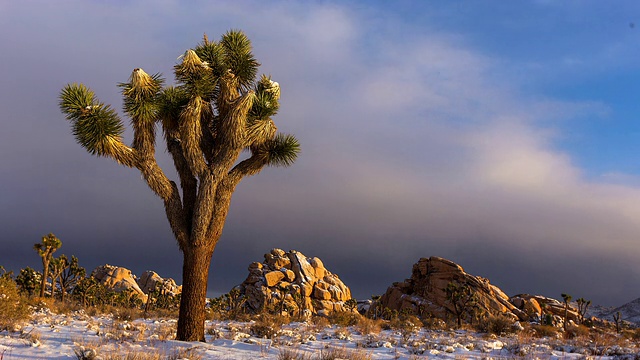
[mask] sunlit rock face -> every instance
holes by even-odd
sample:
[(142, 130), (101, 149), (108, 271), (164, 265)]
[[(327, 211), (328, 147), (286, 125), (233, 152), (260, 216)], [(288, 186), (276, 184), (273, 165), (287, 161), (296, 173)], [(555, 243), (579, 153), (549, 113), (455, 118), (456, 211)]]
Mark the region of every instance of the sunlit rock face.
[(334, 311), (346, 311), (345, 302), (351, 298), (351, 291), (337, 276), (326, 269), (322, 261), (316, 257), (310, 258), (301, 253), (294, 250), (287, 252), (281, 249), (274, 249), (264, 255), (264, 261), (251, 263), (248, 268), (249, 274), (244, 282), (236, 287), (240, 292), (240, 296), (245, 300), (244, 305), (249, 312), (257, 312), (267, 309), (283, 312), (290, 315), (299, 314), (309, 315), (314, 314), (327, 315)]
[(421, 258), (413, 267), (411, 277), (402, 282), (393, 283), (379, 300), (378, 308), (402, 311), (410, 311), (416, 314), (429, 315), (439, 318), (444, 319), (454, 313), (453, 305), (447, 293), (447, 288), (451, 283), (468, 287), (475, 298), (474, 314), (490, 314), (495, 315), (502, 314), (522, 320), (528, 320), (527, 314), (512, 304), (508, 296), (497, 287), (491, 284), (488, 279), (466, 273), (460, 265), (448, 260), (436, 256), (428, 258)]

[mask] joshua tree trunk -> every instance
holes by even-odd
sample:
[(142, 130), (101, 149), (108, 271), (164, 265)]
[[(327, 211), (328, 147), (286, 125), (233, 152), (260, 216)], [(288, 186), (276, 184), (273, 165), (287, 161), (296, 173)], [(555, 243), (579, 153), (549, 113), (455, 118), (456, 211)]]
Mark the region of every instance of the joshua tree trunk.
[(177, 338), (184, 341), (205, 341), (204, 335), (205, 309), (206, 303), (207, 282), (213, 250), (206, 247), (194, 247), (184, 251), (182, 296), (180, 303), (178, 327)]
[(47, 280), (49, 276), (49, 261), (43, 258), (43, 273), (42, 278), (39, 295), (40, 297), (44, 297), (45, 295), (45, 290), (47, 282)]
[[(178, 85), (163, 88), (163, 80), (159, 74), (149, 75), (139, 68), (134, 70), (128, 82), (121, 84), (125, 111), (132, 121), (133, 131), (133, 146), (126, 146), (122, 140), (125, 125), (109, 106), (99, 102), (91, 90), (82, 85), (72, 84), (65, 86), (60, 97), (60, 108), (71, 122), (75, 139), (93, 155), (110, 157), (124, 166), (138, 169), (151, 190), (163, 200), (167, 218), (184, 258), (183, 269), (183, 287), (177, 333), (177, 340), (203, 341), (208, 272), (214, 248), (221, 236), (233, 191), (244, 177), (255, 175), (265, 166), (289, 166), (295, 161), (300, 148), (297, 139), (290, 135), (277, 134), (277, 129), (271, 118), (279, 108), (280, 86), (265, 75), (256, 80), (258, 63), (253, 57), (250, 41), (241, 31), (230, 31), (224, 35), (219, 43), (208, 41), (207, 37), (193, 50), (188, 50), (174, 70)], [(180, 182), (179, 186), (168, 178), (155, 160), (156, 123), (162, 125), (168, 153), (172, 157)], [(243, 149), (252, 153), (246, 160), (238, 161)]]

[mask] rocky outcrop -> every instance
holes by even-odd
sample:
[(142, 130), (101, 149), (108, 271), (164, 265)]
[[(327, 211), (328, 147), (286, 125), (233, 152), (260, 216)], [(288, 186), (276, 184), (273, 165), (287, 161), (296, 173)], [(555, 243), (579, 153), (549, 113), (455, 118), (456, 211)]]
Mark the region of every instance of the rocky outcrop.
[(249, 274), (244, 282), (236, 287), (240, 292), (245, 308), (250, 312), (259, 312), (266, 308), (276, 312), (284, 311), (288, 314), (314, 314), (327, 315), (334, 311), (345, 311), (344, 302), (352, 298), (350, 290), (337, 276), (326, 269), (322, 261), (316, 257), (310, 258), (301, 253), (294, 250), (287, 252), (280, 249), (274, 249), (264, 255), (264, 262), (255, 262), (249, 265)]
[(450, 283), (468, 287), (475, 298), (475, 303), (480, 313), (497, 315), (502, 314), (527, 321), (528, 317), (523, 310), (517, 308), (509, 301), (509, 297), (497, 287), (489, 283), (488, 279), (466, 273), (461, 266), (451, 261), (438, 257), (422, 258), (413, 266), (411, 277), (402, 282), (395, 282), (380, 299), (377, 308), (396, 310), (400, 311), (407, 309), (417, 314), (430, 314), (435, 317), (444, 319), (450, 314), (455, 313), (453, 306), (447, 295), (447, 287)]
[(122, 267), (118, 267), (107, 264), (106, 265), (100, 266), (94, 269), (91, 275), (103, 285), (107, 288), (115, 291), (120, 292), (129, 290), (142, 301), (146, 303), (147, 296), (141, 289), (136, 281), (136, 277), (132, 274), (130, 270)]
[(182, 290), (182, 286), (178, 286), (173, 279), (169, 278), (164, 279), (153, 271), (145, 271), (139, 279), (129, 270), (123, 267), (118, 267), (107, 264), (102, 266), (99, 266), (92, 271), (91, 276), (93, 277), (104, 286), (109, 289), (117, 292), (128, 291), (132, 291), (134, 295), (144, 302), (146, 302), (148, 294), (158, 287), (164, 294), (174, 296), (180, 294)]
[(137, 283), (141, 290), (146, 294), (148, 294), (153, 291), (157, 288), (162, 294), (174, 296), (181, 294), (182, 286), (178, 286), (174, 280), (170, 278), (165, 279), (161, 277), (155, 272), (150, 270), (143, 273), (137, 281)]
[[(538, 295), (520, 294), (512, 297), (510, 300), (512, 304), (523, 311), (528, 315), (530, 320), (541, 320), (548, 315), (552, 315), (552, 325), (561, 326), (564, 320), (565, 308), (564, 303), (558, 300)], [(567, 311), (567, 318), (574, 322), (578, 322), (579, 318), (578, 310), (571, 306), (570, 304)]]

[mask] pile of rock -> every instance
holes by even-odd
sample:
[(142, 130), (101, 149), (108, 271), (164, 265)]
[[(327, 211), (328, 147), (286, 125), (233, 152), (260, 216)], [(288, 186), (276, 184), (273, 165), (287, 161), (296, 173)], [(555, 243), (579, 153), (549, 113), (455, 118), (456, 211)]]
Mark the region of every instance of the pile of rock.
[(411, 277), (402, 282), (393, 283), (379, 301), (378, 308), (401, 311), (407, 309), (417, 314), (430, 314), (435, 317), (444, 319), (450, 314), (454, 313), (453, 305), (447, 295), (447, 287), (452, 283), (462, 286), (467, 286), (475, 297), (475, 302), (477, 309), (486, 314), (496, 315), (501, 314), (524, 320), (528, 319), (526, 313), (512, 304), (508, 296), (497, 287), (489, 283), (488, 279), (466, 273), (461, 266), (451, 261), (438, 257), (422, 258), (413, 266)]
[(170, 278), (163, 278), (159, 276), (156, 272), (149, 270), (143, 273), (139, 279), (137, 279), (137, 283), (141, 289), (146, 295), (157, 289), (161, 293), (166, 295), (175, 296), (182, 293), (182, 286), (177, 285), (174, 279)]
[(250, 312), (259, 312), (267, 308), (278, 311), (280, 309), (285, 310), (287, 314), (304, 314), (308, 316), (312, 314), (327, 315), (334, 311), (346, 311), (345, 302), (351, 298), (351, 291), (337, 276), (326, 269), (320, 259), (316, 257), (310, 258), (301, 253), (294, 250), (287, 252), (280, 249), (274, 249), (264, 255), (264, 262), (255, 262), (249, 265), (249, 274), (244, 282), (236, 287), (240, 292), (241, 299), (244, 299), (244, 307)]
[(153, 291), (158, 285), (165, 294), (177, 295), (181, 293), (182, 287), (177, 285), (174, 280), (170, 278), (164, 279), (156, 273), (152, 271), (146, 271), (139, 280), (130, 270), (123, 267), (118, 267), (107, 264), (99, 266), (92, 271), (91, 276), (107, 288), (117, 292), (130, 291), (142, 301), (146, 302), (149, 293)]
[[(555, 299), (550, 298), (538, 295), (521, 294), (513, 296), (510, 300), (510, 302), (519, 309), (525, 312), (528, 316), (529, 320), (536, 321), (544, 320), (547, 315), (551, 316), (551, 324), (558, 326), (562, 325), (564, 321), (565, 309), (565, 304)], [(567, 319), (574, 322), (578, 322), (579, 318), (578, 310), (569, 305), (567, 312)]]

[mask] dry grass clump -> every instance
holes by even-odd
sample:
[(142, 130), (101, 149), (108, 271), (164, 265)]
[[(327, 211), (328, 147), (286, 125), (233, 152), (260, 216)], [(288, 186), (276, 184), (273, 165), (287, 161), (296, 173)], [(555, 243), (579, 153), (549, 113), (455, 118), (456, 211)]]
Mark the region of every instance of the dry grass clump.
[(316, 358), (319, 360), (337, 360), (341, 359), (356, 360), (369, 360), (373, 358), (370, 353), (362, 349), (354, 349), (356, 350), (347, 349), (344, 347), (329, 347), (320, 351)]
[(92, 360), (96, 359), (107, 360), (176, 360), (180, 359), (199, 360), (204, 358), (194, 350), (196, 349), (180, 349), (167, 353), (156, 351), (127, 351), (126, 353), (110, 352), (98, 355), (98, 351), (95, 349), (90, 349), (83, 347), (78, 347), (74, 350), (74, 354), (78, 360)]
[(251, 334), (259, 338), (271, 339), (277, 335), (282, 328), (282, 326), (288, 323), (290, 319), (281, 315), (274, 315), (266, 313), (257, 316), (256, 320), (251, 325), (249, 330)]
[(305, 352), (303, 352), (297, 349), (285, 348), (281, 348), (278, 354), (277, 359), (280, 360), (313, 360), (313, 359), (312, 355)]
[(564, 333), (564, 338), (567, 339), (584, 338), (588, 338), (590, 334), (590, 329), (587, 327), (583, 325), (578, 325), (574, 326), (568, 326), (565, 332)]
[(344, 327), (356, 325), (362, 316), (356, 313), (343, 311), (333, 311), (328, 317), (329, 322), (332, 324)]
[(364, 317), (360, 317), (357, 321), (355, 327), (357, 331), (364, 335), (373, 334), (379, 334), (382, 328), (381, 326), (382, 320), (376, 320)]
[(20, 295), (16, 283), (11, 279), (7, 277), (0, 277), (0, 331), (3, 330), (13, 331), (17, 329), (21, 323), (29, 318), (30, 311), (27, 299)]
[(553, 326), (549, 325), (532, 325), (532, 329), (534, 330), (534, 334), (538, 337), (542, 338), (543, 337), (548, 337), (555, 338), (557, 337), (559, 333), (559, 329)]

